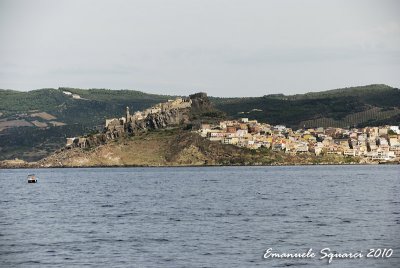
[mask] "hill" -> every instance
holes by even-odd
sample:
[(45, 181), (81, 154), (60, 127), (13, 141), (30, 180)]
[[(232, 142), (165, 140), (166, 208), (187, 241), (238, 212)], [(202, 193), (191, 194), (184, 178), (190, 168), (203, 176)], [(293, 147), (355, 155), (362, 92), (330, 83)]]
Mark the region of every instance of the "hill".
[(191, 166), (214, 165), (271, 165), (310, 164), (323, 163), (328, 164), (351, 163), (357, 163), (358, 159), (332, 155), (320, 157), (308, 154), (298, 155), (291, 155), (280, 152), (273, 152), (267, 149), (263, 149), (257, 151), (219, 143), (210, 141), (192, 132), (178, 128), (148, 131), (135, 136), (127, 136), (112, 140), (104, 144), (86, 149), (76, 148), (59, 150), (55, 153), (37, 162), (32, 163), (28, 163), (21, 161), (0, 161), (0, 168), (31, 167), (29, 168), (44, 167), (88, 167), (133, 166)]
[(327, 126), (337, 127), (347, 127), (371, 125), (392, 124), (396, 125), (400, 124), (399, 118), (400, 112), (400, 90), (384, 85), (370, 85), (368, 86), (355, 87), (287, 96), (282, 94), (266, 95), (262, 97), (248, 98), (216, 98), (212, 99), (218, 109), (222, 110), (229, 116), (234, 118), (247, 117), (274, 124), (284, 124), (293, 128)]
[(71, 88), (60, 88), (58, 89), (43, 89), (24, 92), (9, 90), (0, 90), (0, 160), (5, 159), (21, 158), (27, 160), (37, 160), (62, 147), (65, 143), (65, 137), (77, 136), (94, 131), (102, 127), (106, 118), (119, 117), (128, 105), (132, 111), (141, 110), (172, 97), (169, 96), (147, 94), (139, 91), (125, 90), (91, 89), (87, 90)]
[[(105, 118), (121, 117), (126, 107), (130, 107), (131, 111), (142, 110), (158, 103), (175, 97), (171, 96), (149, 94), (132, 90), (59, 88), (57, 89), (44, 89), (22, 92), (11, 90), (0, 90), (0, 160), (18, 158), (30, 161), (36, 161), (63, 147), (65, 143), (65, 138), (91, 133), (103, 128)], [(260, 97), (238, 98), (210, 98), (212, 104), (228, 117), (233, 118), (247, 117), (272, 124), (282, 124), (295, 128), (303, 127), (330, 126), (342, 127), (391, 124), (400, 125), (400, 90), (384, 85), (370, 85), (365, 86), (331, 90), (327, 91), (293, 95), (273, 94)], [(221, 113), (211, 112), (207, 114), (198, 115), (198, 122), (205, 118), (221, 117)]]

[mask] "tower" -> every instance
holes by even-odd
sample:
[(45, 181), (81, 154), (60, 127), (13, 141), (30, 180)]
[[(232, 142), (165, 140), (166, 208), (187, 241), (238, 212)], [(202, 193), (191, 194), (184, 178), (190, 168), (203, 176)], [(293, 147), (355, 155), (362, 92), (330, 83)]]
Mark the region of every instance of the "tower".
[(127, 123), (130, 122), (130, 115), (129, 108), (127, 105), (126, 110), (126, 121)]

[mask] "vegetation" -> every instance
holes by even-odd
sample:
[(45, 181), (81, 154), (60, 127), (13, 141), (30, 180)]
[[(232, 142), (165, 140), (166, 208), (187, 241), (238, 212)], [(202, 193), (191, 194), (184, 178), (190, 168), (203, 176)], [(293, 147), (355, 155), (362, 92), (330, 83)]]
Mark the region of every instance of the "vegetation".
[[(27, 160), (36, 160), (64, 146), (66, 137), (78, 136), (101, 130), (106, 118), (122, 117), (127, 106), (133, 111), (142, 110), (160, 102), (173, 98), (174, 96), (148, 94), (138, 91), (126, 90), (60, 88), (58, 89), (44, 89), (22, 92), (11, 90), (0, 90), (0, 120), (23, 120), (32, 121), (30, 114), (37, 112), (46, 112), (55, 117), (55, 121), (65, 123), (65, 126), (40, 128), (34, 127), (16, 127), (3, 130), (0, 127), (0, 160), (18, 157)], [(244, 98), (210, 98), (213, 104), (219, 111), (212, 110), (201, 114), (194, 114), (194, 123), (203, 122), (214, 122), (226, 117), (231, 118), (246, 117), (273, 124), (283, 124), (295, 128), (302, 127), (333, 126), (339, 127), (393, 124), (400, 125), (400, 90), (384, 85), (370, 85), (368, 86), (347, 88), (288, 96), (281, 94), (266, 95), (262, 97)], [(79, 95), (81, 99), (76, 99), (62, 92), (68, 92)], [(49, 123), (43, 119), (34, 118), (39, 121)]]
[(309, 164), (342, 164), (357, 163), (357, 159), (351, 157), (347, 157), (336, 155), (331, 155), (320, 157), (309, 154), (292, 155), (281, 152), (274, 152), (268, 149), (263, 148), (258, 150), (252, 150), (210, 141), (194, 133), (182, 130), (181, 128), (176, 128), (172, 129), (164, 129), (145, 132), (133, 137), (122, 137), (118, 139), (101, 146), (90, 149), (83, 149), (77, 148), (66, 150), (62, 150), (37, 163), (38, 166), (57, 167), (120, 166), (164, 166), (231, 165), (286, 165)]
[(299, 95), (287, 96), (282, 94), (266, 95), (262, 97), (252, 98), (212, 98), (217, 108), (223, 111), (228, 115), (234, 118), (247, 117), (274, 124), (284, 124), (294, 128), (304, 127), (331, 126), (335, 127), (360, 126), (368, 122), (369, 125), (376, 125), (384, 120), (388, 124), (399, 124), (398, 116), (400, 113), (400, 90), (384, 85), (369, 85), (369, 86), (340, 89)]
[[(23, 127), (7, 129), (0, 132), (0, 160), (18, 157), (27, 160), (37, 160), (63, 146), (67, 137), (79, 136), (97, 130), (102, 129), (106, 118), (121, 117), (127, 106), (133, 111), (142, 110), (157, 103), (165, 101), (173, 97), (170, 96), (148, 94), (137, 91), (121, 90), (91, 89), (87, 90), (68, 88), (61, 88), (59, 89), (43, 89), (26, 92), (22, 92), (10, 90), (0, 90), (0, 116), (3, 120), (22, 119), (30, 119), (29, 114), (39, 111), (48, 113), (56, 117), (56, 121), (64, 123), (68, 125), (61, 127), (51, 127), (45, 128)], [(69, 92), (80, 95), (81, 99), (75, 99), (70, 95), (63, 94), (63, 90)]]

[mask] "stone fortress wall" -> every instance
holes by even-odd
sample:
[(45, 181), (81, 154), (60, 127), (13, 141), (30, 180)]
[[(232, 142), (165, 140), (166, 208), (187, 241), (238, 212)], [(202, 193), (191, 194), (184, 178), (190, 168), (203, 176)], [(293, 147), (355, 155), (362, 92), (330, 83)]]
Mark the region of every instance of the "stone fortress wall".
[(73, 147), (85, 148), (104, 143), (108, 140), (117, 138), (121, 136), (125, 133), (132, 133), (136, 131), (141, 131), (149, 129), (153, 129), (164, 128), (171, 124), (177, 124), (188, 121), (188, 116), (183, 112), (191, 108), (193, 103), (193, 99), (194, 99), (201, 95), (203, 97), (207, 98), (207, 93), (198, 93), (185, 97), (179, 97), (174, 100), (169, 100), (166, 102), (157, 104), (149, 108), (142, 111), (137, 111), (132, 114), (127, 106), (125, 116), (118, 118), (114, 118), (106, 119), (103, 133), (101, 133), (87, 137), (79, 137), (67, 138), (66, 144), (66, 148), (75, 148)]

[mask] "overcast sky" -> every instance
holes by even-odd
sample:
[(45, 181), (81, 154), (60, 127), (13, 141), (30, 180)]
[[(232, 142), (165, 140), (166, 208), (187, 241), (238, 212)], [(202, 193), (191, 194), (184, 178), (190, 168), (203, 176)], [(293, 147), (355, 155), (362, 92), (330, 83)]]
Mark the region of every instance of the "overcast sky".
[(186, 95), (198, 91), (204, 91), (214, 96), (258, 96), (274, 93), (299, 93), (375, 83), (383, 83), (400, 88), (400, 1), (368, 0), (354, 1), (347, 0), (323, 1), (245, 0), (241, 1), (193, 0), (93, 1), (42, 1), (0, 0), (0, 88), (27, 90), (49, 87), (61, 87), (132, 89), (153, 93)]

